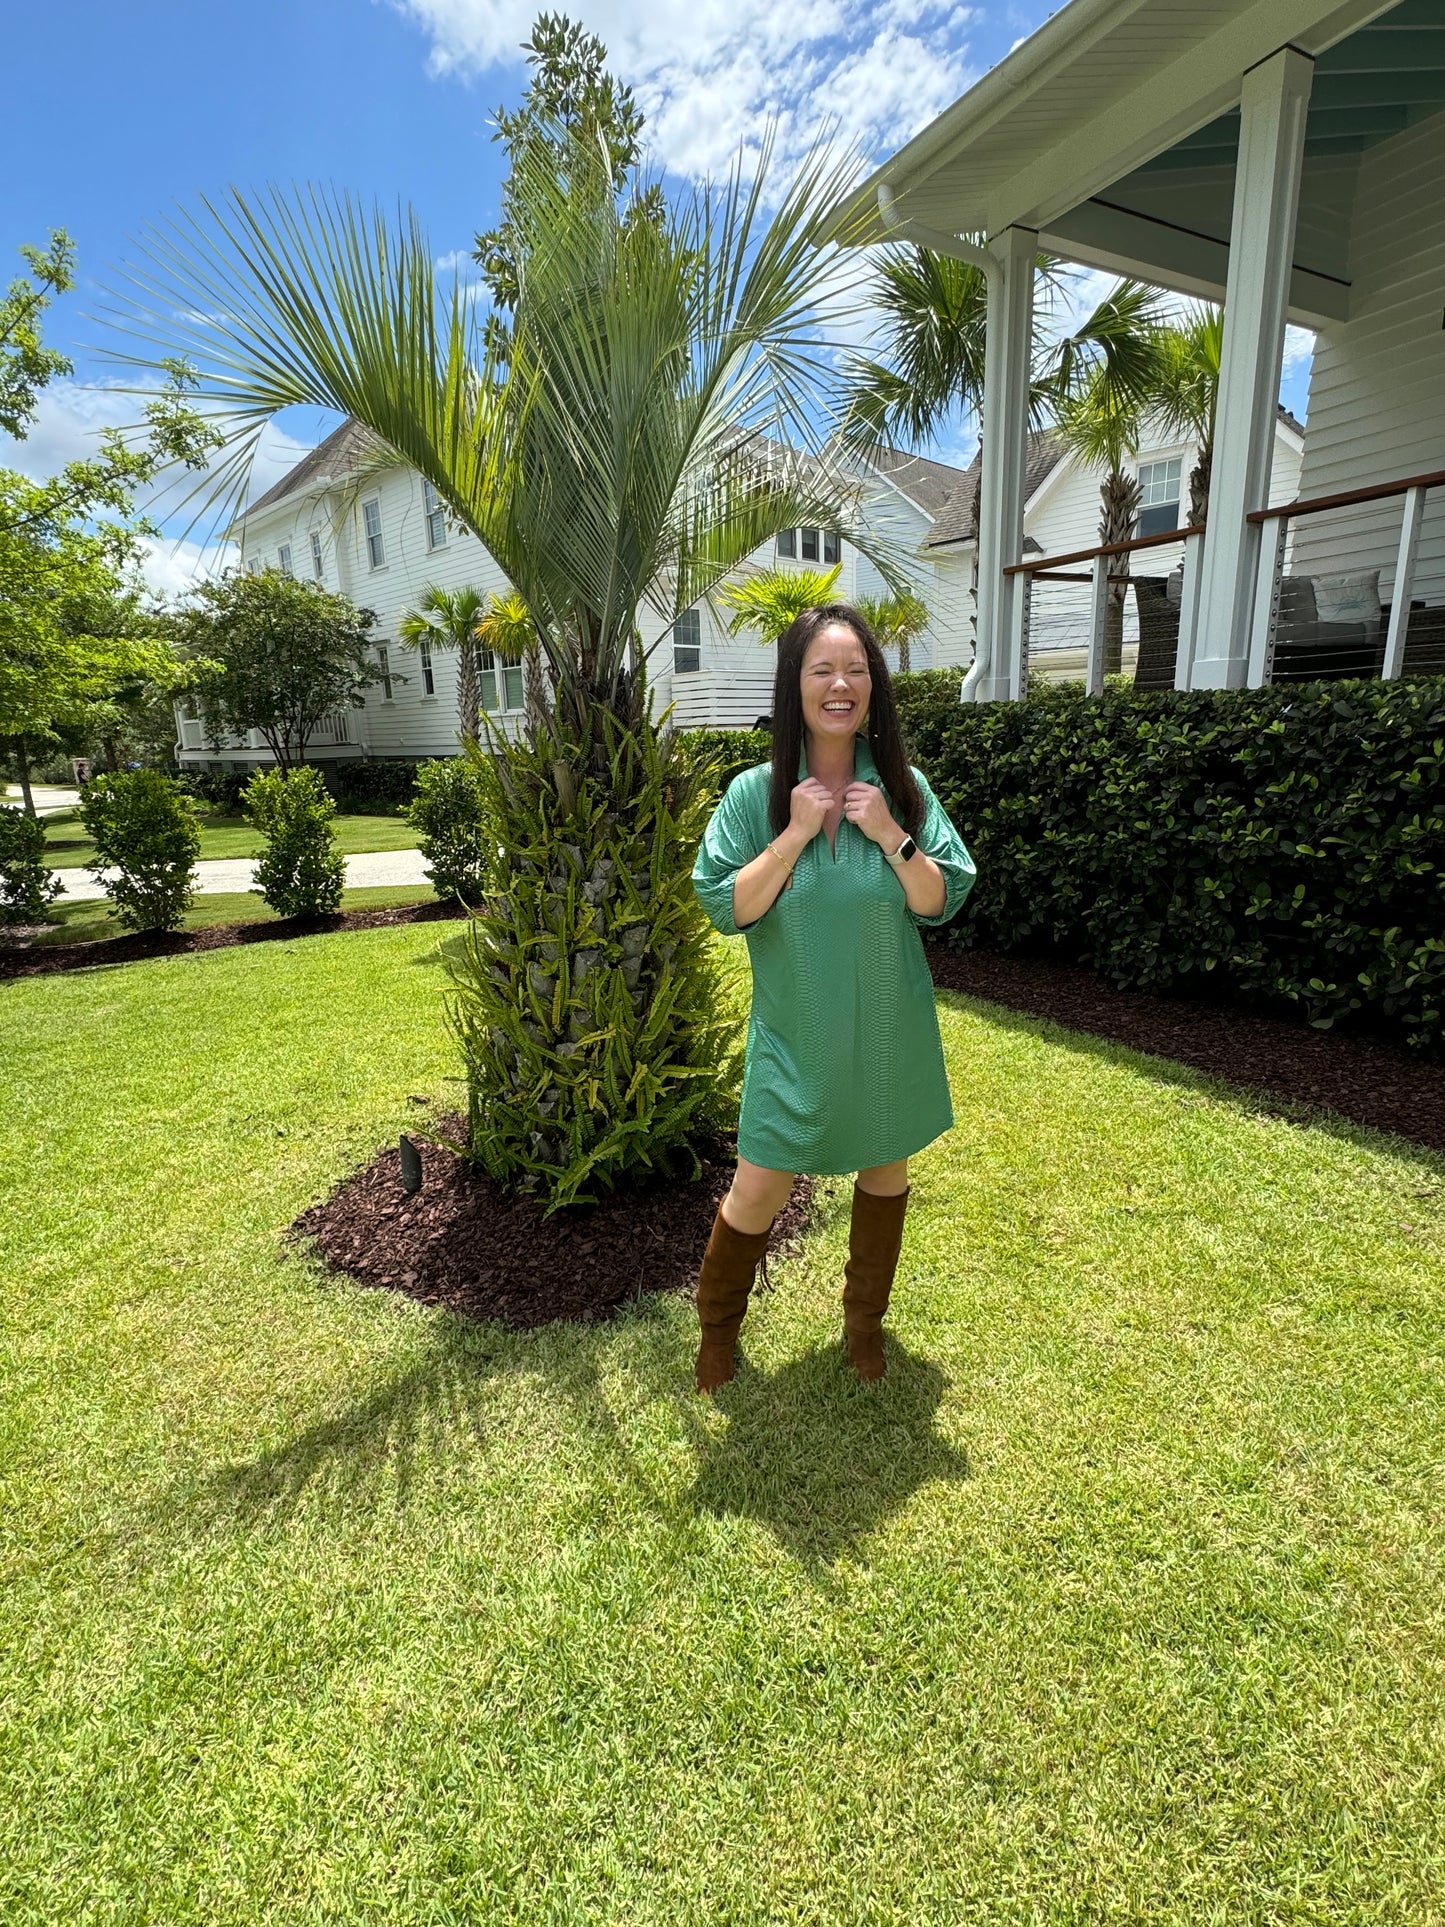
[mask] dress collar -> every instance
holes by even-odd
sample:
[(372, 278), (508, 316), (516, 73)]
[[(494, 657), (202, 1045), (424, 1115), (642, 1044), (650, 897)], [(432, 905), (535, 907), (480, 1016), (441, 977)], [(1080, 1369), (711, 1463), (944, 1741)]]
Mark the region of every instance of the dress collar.
[[(855, 780), (878, 783), (879, 774), (867, 740), (866, 733), (860, 732), (855, 738)], [(800, 751), (798, 777), (799, 781), (805, 780), (807, 774), (806, 741), (805, 739)]]

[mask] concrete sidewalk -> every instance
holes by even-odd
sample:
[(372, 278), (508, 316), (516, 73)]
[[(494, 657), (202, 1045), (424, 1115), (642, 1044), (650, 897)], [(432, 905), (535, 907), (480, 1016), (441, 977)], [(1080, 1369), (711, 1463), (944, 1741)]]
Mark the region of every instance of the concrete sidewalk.
[[(345, 857), (347, 887), (426, 886), (425, 861), (420, 850), (412, 850), (365, 853)], [(211, 859), (197, 863), (196, 892), (203, 894), (238, 893), (249, 891), (254, 885), (255, 859)], [(64, 901), (98, 900), (106, 896), (103, 884), (95, 880), (87, 870), (75, 868), (54, 871), (64, 884)]]

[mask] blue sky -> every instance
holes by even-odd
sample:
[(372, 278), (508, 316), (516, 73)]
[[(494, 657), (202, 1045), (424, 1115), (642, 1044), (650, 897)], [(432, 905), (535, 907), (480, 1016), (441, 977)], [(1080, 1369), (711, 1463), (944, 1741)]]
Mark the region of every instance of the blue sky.
[[(95, 311), (101, 285), (147, 223), (228, 186), (312, 180), (416, 206), (440, 256), (462, 250), (495, 216), (501, 167), (488, 122), (498, 102), (516, 100), (525, 79), (519, 49), (536, 8), (531, 0), (254, 0), (244, 12), (181, 0), (138, 0), (123, 9), (87, 0), (49, 0), (7, 16), (9, 153), (23, 158), (0, 185), (0, 248), (8, 278), (18, 245), (64, 225), (79, 245), (80, 286), (53, 309), (47, 339), (76, 358), (76, 379), (51, 391), (36, 428), (22, 449), (0, 442), (0, 462), (44, 474), (84, 450), (101, 422), (129, 420), (135, 406), (106, 388)], [(821, 120), (839, 118), (881, 159), (1046, 18), (1045, 0), (963, 7), (944, 0), (818, 0), (809, 8), (779, 8), (774, 0), (597, 0), (573, 11), (608, 43), (614, 68), (635, 86), (647, 110), (656, 160), (682, 178), (719, 170), (767, 116), (777, 121), (784, 156), (802, 152)], [(266, 487), (296, 455), (298, 443), (275, 433), (255, 485)], [(191, 551), (155, 558), (152, 579), (175, 587), (196, 561)], [(1287, 378), (1286, 397), (1302, 410), (1302, 369)]]

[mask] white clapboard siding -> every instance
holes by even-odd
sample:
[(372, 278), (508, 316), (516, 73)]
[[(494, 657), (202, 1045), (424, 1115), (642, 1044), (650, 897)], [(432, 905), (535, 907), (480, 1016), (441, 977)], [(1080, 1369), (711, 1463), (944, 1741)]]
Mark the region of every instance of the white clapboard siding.
[[(1318, 336), (1312, 371), (1308, 433), (1300, 493), (1310, 498), (1445, 468), (1445, 188), (1445, 114), (1369, 149), (1361, 158), (1350, 240), (1351, 312), (1349, 322), (1333, 323)], [(1295, 535), (1295, 568), (1313, 573), (1381, 568), (1381, 596), (1389, 601), (1403, 504), (1400, 500), (1301, 519)], [(1433, 603), (1445, 602), (1445, 490), (1429, 497), (1412, 594)]]

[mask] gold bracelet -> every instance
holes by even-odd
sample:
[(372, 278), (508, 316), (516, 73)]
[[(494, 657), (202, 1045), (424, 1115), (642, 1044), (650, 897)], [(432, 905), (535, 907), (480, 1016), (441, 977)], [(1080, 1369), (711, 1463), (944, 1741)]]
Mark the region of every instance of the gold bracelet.
[(794, 866), (789, 864), (776, 848), (774, 843), (768, 842), (767, 848), (783, 866), (791, 878)]

